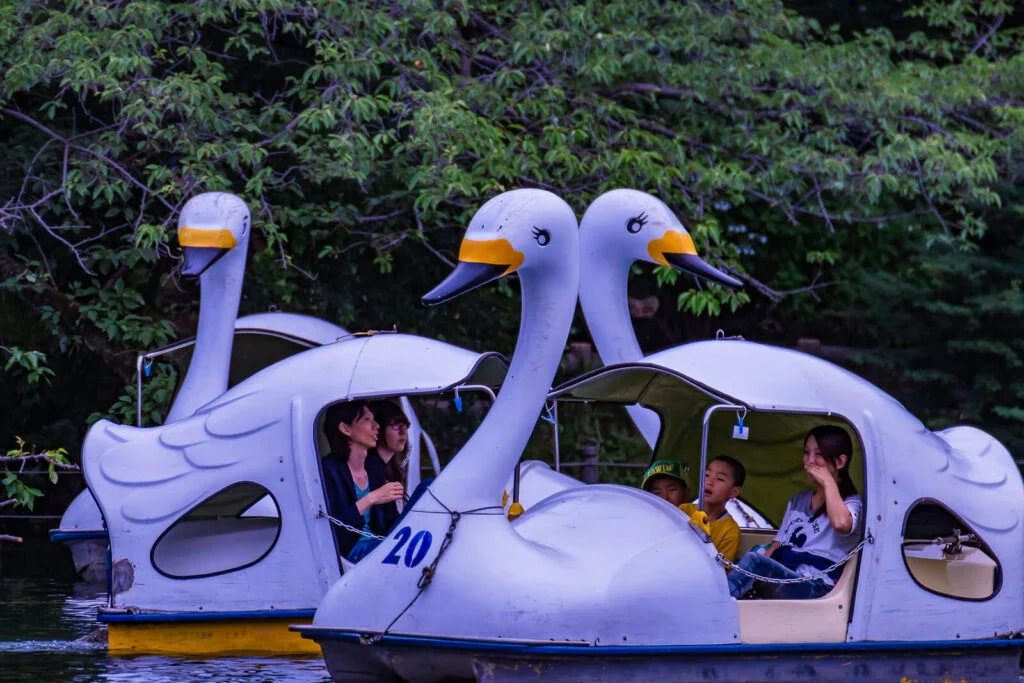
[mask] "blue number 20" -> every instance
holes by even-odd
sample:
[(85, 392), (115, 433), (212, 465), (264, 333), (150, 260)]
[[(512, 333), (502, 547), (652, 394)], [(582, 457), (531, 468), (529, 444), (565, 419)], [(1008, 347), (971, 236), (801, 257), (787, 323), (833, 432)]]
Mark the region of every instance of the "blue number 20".
[(389, 564), (398, 565), (401, 558), (401, 549), (408, 541), (409, 543), (404, 554), (404, 563), (406, 567), (413, 568), (422, 562), (429, 550), (432, 543), (432, 536), (429, 531), (421, 530), (413, 536), (410, 527), (402, 527), (396, 534), (394, 538), (397, 542), (393, 548), (382, 561), (382, 564)]

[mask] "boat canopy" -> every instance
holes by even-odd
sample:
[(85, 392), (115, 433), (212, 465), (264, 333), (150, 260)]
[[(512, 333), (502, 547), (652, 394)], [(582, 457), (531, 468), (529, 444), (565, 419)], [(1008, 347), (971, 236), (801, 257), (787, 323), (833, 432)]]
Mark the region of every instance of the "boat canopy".
[[(853, 373), (815, 357), (782, 348), (735, 340), (717, 340), (684, 345), (653, 354), (638, 362), (612, 365), (589, 372), (552, 390), (551, 397), (560, 401), (588, 401), (643, 405), (659, 414), (663, 426), (652, 459), (680, 460), (695, 495), (699, 477), (703, 418), (710, 407), (723, 404), (738, 406), (736, 411), (717, 412), (711, 417), (707, 459), (723, 454), (740, 459), (748, 472), (742, 497), (778, 525), (789, 497), (807, 484), (802, 464), (803, 441), (809, 429), (820, 424), (836, 424), (847, 428), (855, 445), (850, 473), (859, 490), (863, 490), (865, 459), (861, 431), (869, 427), (872, 414), (906, 425), (915, 435), (931, 434), (894, 399)], [(741, 417), (748, 438), (733, 438)]]
[(503, 382), (507, 371), (507, 361), (501, 354), (490, 352), (477, 353), (436, 340), (410, 335), (386, 332), (364, 335), (352, 335), (330, 344), (313, 348), (285, 359), (256, 373), (228, 391), (202, 410), (212, 409), (256, 392), (262, 393), (267, 399), (300, 397), (311, 405), (323, 406), (340, 401), (395, 396), (409, 396), (438, 393), (462, 387), (477, 386), (498, 387)]

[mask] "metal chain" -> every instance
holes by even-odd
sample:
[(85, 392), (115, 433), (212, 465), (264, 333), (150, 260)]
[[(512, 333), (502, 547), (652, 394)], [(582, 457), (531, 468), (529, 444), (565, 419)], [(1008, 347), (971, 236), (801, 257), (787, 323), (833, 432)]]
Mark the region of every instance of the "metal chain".
[[(362, 637), (365, 644), (373, 645), (379, 642), (397, 622), (413, 605), (431, 583), (435, 575), (439, 561), (452, 542), (455, 531), (462, 516), (469, 515), (504, 514), (503, 506), (488, 506), (465, 511), (456, 511), (444, 504), (429, 487), (425, 490), (444, 510), (446, 514), (450, 515), (450, 525), (441, 544), (437, 555), (431, 563), (421, 571), (421, 575), (417, 582), (417, 592), (406, 606), (401, 610), (381, 633), (375, 634), (367, 634)], [(486, 512), (491, 510), (496, 510), (496, 512)]]
[(725, 567), (761, 582), (780, 585), (801, 583), (823, 578), (836, 569), (842, 566), (863, 548), (867, 543), (873, 543), (873, 537), (869, 532), (862, 541), (844, 557), (827, 568), (811, 574), (794, 578), (783, 579), (767, 577), (751, 572), (726, 559), (722, 553), (716, 554), (716, 559)]
[(317, 518), (325, 518), (335, 525), (366, 538), (378, 540), (385, 540), (386, 536), (380, 536), (354, 527), (328, 514), (321, 508), (318, 513)]

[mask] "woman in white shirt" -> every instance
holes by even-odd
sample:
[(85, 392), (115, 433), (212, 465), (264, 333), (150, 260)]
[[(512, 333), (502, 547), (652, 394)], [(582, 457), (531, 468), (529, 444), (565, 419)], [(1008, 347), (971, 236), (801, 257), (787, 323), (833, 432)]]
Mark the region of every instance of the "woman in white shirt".
[[(764, 578), (789, 579), (814, 576), (844, 557), (859, 543), (862, 501), (849, 475), (852, 441), (845, 429), (832, 425), (820, 425), (809, 432), (805, 440), (803, 460), (805, 472), (814, 489), (800, 492), (791, 498), (774, 541), (763, 554), (753, 551), (746, 553), (737, 564), (743, 569)], [(740, 598), (757, 584), (762, 597), (777, 599), (817, 598), (829, 593), (842, 570), (840, 566), (827, 574), (794, 583), (780, 584), (759, 581), (734, 569), (727, 574), (732, 597)]]

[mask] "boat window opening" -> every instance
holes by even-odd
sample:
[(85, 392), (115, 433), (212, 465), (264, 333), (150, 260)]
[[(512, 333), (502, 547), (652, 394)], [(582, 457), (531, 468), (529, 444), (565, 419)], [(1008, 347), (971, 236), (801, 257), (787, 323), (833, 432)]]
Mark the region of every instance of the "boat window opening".
[(151, 560), (157, 571), (170, 578), (181, 579), (201, 578), (239, 570), (259, 562), (273, 549), (281, 530), (280, 510), (276, 501), (267, 489), (253, 482), (241, 482), (225, 488), (192, 508), (169, 527), (155, 543), (151, 553)]
[[(493, 404), (493, 390), (487, 387), (460, 386), (457, 403), (454, 391), (408, 397), (416, 413), (426, 438), (435, 451), (442, 470), (462, 448), (483, 421)], [(420, 469), (422, 479), (435, 475), (429, 458), (421, 456)]]
[[(815, 414), (773, 412), (749, 410), (744, 418), (746, 439), (734, 438), (734, 428), (737, 424), (737, 414), (733, 411), (720, 411), (712, 414), (709, 424), (707, 450), (708, 462), (721, 454), (737, 459), (744, 467), (746, 474), (740, 499), (766, 521), (765, 526), (776, 527), (781, 522), (790, 497), (811, 487), (803, 466), (803, 450), (805, 438), (811, 429), (821, 424), (833, 424), (843, 427), (851, 437), (854, 452), (849, 470), (851, 478), (859, 494), (864, 499), (864, 464), (863, 448), (856, 430), (840, 417)], [(655, 459), (678, 459), (690, 468), (691, 487), (700, 486), (701, 419), (695, 417), (689, 422), (689, 429), (672, 429), (664, 441), (659, 441)]]
[[(406, 415), (419, 425), (419, 476), (414, 478), (410, 473), (408, 481), (419, 481), (437, 476), (434, 465), (436, 461), (442, 469), (470, 438), (486, 415), (494, 400), (495, 390), (486, 385), (469, 384), (459, 386), (458, 395), (461, 400), (461, 411), (455, 408), (455, 391), (411, 396), (378, 396), (370, 398), (350, 400), (364, 400), (369, 404), (379, 401), (389, 401), (401, 406)], [(324, 511), (335, 517), (335, 511), (329, 509), (327, 483), (323, 470), (323, 458), (330, 454), (331, 449), (324, 431), (324, 423), (328, 407), (346, 401), (333, 401), (319, 411), (314, 424), (314, 434), (323, 499)], [(410, 459), (411, 443), (406, 447), (405, 464), (406, 468), (413, 466)], [(343, 572), (346, 560), (339, 555), (339, 561)], [(413, 493), (414, 485), (404, 492), (407, 497)], [(410, 441), (414, 436), (415, 430), (410, 429), (408, 433)], [(337, 550), (337, 538), (331, 533)], [(408, 409), (412, 408), (413, 416)]]
[[(566, 475), (587, 483), (615, 484), (639, 487), (644, 472), (652, 462), (651, 448), (634, 425), (629, 415), (620, 404), (600, 402), (558, 401), (557, 408), (558, 438), (558, 463), (555, 458), (556, 448), (554, 426), (542, 418), (538, 420), (522, 460), (541, 460)], [(688, 473), (691, 490), (695, 490), (692, 480), (692, 473)]]
[(964, 519), (938, 501), (925, 499), (916, 502), (909, 510), (904, 523), (902, 549), (906, 569), (916, 583), (927, 591), (955, 599), (980, 601), (991, 599), (999, 591), (1001, 583), (1001, 567), (995, 555), (981, 537)]

